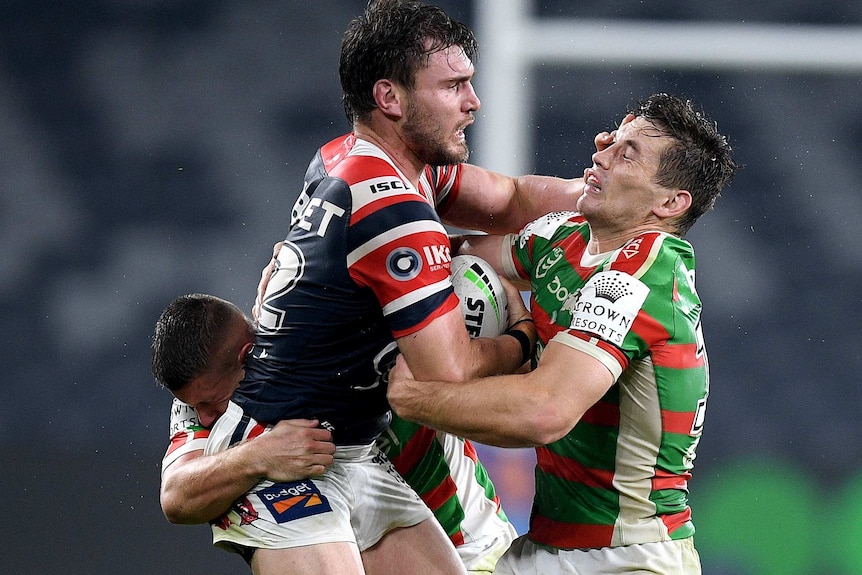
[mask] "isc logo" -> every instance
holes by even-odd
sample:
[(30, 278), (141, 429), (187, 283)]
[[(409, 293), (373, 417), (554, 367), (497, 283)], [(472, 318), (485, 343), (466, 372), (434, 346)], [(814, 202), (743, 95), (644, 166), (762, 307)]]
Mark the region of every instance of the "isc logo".
[(388, 191), (392, 191), (401, 189), (402, 190), (406, 188), (403, 182), (399, 180), (392, 180), (390, 181), (386, 181), (375, 184), (370, 185), (369, 188), (372, 194)]

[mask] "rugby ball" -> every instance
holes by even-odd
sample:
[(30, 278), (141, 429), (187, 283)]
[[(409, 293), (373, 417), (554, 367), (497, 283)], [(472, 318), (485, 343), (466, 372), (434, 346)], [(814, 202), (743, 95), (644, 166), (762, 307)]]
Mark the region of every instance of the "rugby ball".
[(458, 255), (453, 258), (451, 264), (451, 277), (455, 293), (459, 297), (466, 327), (470, 337), (495, 337), (504, 333), (508, 325), (508, 304), (506, 295), (498, 275), (486, 261), (476, 256), (468, 255)]

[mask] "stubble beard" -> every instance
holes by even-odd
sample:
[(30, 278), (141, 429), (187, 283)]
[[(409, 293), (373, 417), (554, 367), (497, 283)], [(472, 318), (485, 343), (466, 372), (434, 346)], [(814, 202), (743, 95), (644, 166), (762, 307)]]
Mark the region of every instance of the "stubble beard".
[(466, 162), (469, 157), (469, 149), (465, 140), (454, 147), (447, 144), (447, 134), (444, 128), (438, 124), (428, 112), (418, 112), (412, 107), (408, 112), (404, 128), (404, 135), (412, 152), (425, 164), (436, 166), (456, 164)]

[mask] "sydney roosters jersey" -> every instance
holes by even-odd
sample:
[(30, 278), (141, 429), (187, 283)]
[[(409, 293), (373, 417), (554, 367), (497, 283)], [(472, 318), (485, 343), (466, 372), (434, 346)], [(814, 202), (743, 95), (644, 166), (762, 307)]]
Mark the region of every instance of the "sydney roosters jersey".
[(295, 204), (288, 232), (277, 258), (278, 264), (265, 293), (254, 349), (248, 358), (245, 379), (233, 398), (250, 417), (265, 423), (291, 418), (317, 418), (332, 431), (336, 445), (371, 443), (389, 423), (389, 409), (386, 399), (386, 377), (397, 353), (396, 337), (408, 336), (459, 305), (451, 285), (449, 239), (434, 207), (451, 200), (457, 192), (457, 167), (425, 170), (421, 191), (416, 189), (380, 148), (349, 133), (321, 147), (306, 172), (304, 187)]

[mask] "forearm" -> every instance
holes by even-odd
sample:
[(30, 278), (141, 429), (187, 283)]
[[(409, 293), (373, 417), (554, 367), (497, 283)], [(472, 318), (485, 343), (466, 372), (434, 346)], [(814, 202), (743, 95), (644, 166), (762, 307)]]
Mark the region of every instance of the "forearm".
[(218, 454), (198, 457), (184, 461), (177, 461), (163, 472), (160, 498), (163, 512), (170, 522), (181, 524), (196, 524), (205, 523), (218, 517), (227, 511), (232, 503), (255, 485), (263, 476), (259, 466), (245, 454), (244, 444)]
[(515, 183), (514, 202), (517, 207), (518, 221), (509, 222), (515, 228), (507, 231), (517, 231), (526, 224), (548, 213), (558, 211), (575, 211), (577, 207), (577, 202), (583, 191), (583, 178), (567, 179), (547, 176), (531, 175), (525, 175), (514, 178)]
[[(520, 341), (513, 336), (506, 335), (495, 338), (478, 338), (470, 340), (472, 360), (471, 364), (472, 368), (459, 379), (467, 380), (495, 375), (514, 373), (526, 363)], [(530, 333), (524, 333), (530, 341), (528, 356), (532, 354), (535, 347), (536, 336), (534, 330)]]
[(400, 381), (396, 391), (390, 386), (390, 404), (400, 417), (485, 444), (503, 447), (533, 447), (548, 442), (548, 437), (542, 434), (541, 419), (537, 414), (541, 400), (534, 395), (516, 392), (519, 386), (515, 378), (524, 376), (501, 375), (463, 383), (408, 381)]
[(456, 202), (446, 213), (444, 219), (447, 224), (467, 230), (479, 230), (495, 234), (516, 232), (529, 222), (547, 213), (555, 211), (573, 211), (577, 209), (577, 201), (583, 191), (583, 178), (565, 179), (549, 176), (528, 175), (517, 177), (506, 176), (469, 164), (461, 164), (461, 188)]

